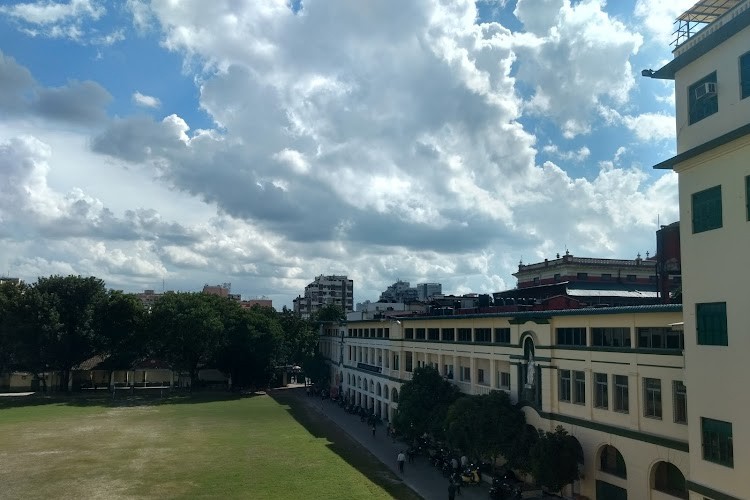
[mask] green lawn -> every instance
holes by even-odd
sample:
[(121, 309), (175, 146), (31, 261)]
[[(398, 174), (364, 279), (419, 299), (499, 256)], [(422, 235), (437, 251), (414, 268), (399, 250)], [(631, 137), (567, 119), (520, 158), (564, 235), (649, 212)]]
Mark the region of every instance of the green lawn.
[(169, 499), (173, 498), (336, 499), (419, 498), (376, 459), (323, 419), (307, 413), (296, 399), (282, 396), (283, 404), (265, 395), (212, 401), (205, 398), (175, 397), (166, 401), (122, 400), (113, 405), (106, 397), (99, 400), (28, 400), (21, 407), (5, 398), (0, 403), (0, 498), (21, 499), (69, 498), (74, 499)]

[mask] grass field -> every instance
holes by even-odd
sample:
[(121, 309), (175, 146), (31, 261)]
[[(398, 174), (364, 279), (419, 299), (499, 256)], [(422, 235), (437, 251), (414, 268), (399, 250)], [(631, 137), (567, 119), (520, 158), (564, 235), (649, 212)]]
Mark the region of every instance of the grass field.
[(63, 400), (27, 399), (23, 403), (0, 400), (0, 499), (191, 499), (204, 498), (293, 499), (338, 499), (419, 498), (374, 457), (324, 419), (307, 413), (296, 398), (281, 398), (282, 403), (264, 395), (244, 398), (209, 400), (204, 397), (177, 397), (164, 400), (120, 400), (114, 404), (107, 399)]

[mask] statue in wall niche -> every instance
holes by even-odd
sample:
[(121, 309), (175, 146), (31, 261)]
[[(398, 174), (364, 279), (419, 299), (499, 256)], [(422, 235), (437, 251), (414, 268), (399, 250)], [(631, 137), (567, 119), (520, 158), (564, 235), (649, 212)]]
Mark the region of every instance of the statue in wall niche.
[(530, 353), (527, 366), (527, 379), (526, 388), (533, 388), (535, 383), (535, 368), (536, 364), (535, 363), (533, 354)]

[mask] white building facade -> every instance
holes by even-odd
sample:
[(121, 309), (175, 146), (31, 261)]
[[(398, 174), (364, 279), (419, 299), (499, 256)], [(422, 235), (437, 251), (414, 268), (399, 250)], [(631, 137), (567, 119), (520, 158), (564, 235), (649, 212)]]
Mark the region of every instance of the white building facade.
[(572, 496), (613, 500), (687, 498), (686, 482), (690, 469), (682, 332), (673, 326), (682, 322), (681, 305), (660, 305), (610, 308), (403, 318), (391, 321), (351, 321), (343, 326), (324, 329), (320, 349), (331, 361), (333, 384), (343, 395), (389, 420), (398, 408), (398, 397), (402, 384), (409, 380), (415, 368), (432, 364), (466, 394), (485, 394), (495, 389), (508, 392), (514, 401), (523, 401), (528, 425), (551, 432), (559, 424), (579, 440), (584, 453), (583, 478), (565, 493)]

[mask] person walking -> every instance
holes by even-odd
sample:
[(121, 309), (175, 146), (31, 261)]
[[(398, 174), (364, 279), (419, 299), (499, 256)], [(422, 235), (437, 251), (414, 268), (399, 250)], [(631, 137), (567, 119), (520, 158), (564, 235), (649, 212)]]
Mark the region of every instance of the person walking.
[(404, 472), (404, 465), (406, 457), (405, 456), (403, 451), (400, 451), (397, 456), (397, 461), (399, 472), (403, 474)]
[(451, 500), (455, 500), (456, 492), (456, 487), (452, 481), (450, 481), (448, 487), (448, 499)]

